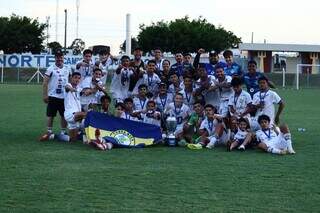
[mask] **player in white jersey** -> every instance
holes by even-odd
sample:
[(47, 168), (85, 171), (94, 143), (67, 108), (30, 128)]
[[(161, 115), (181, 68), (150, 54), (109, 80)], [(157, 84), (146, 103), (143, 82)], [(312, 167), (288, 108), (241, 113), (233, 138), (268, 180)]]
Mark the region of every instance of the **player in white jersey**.
[(185, 104), (191, 109), (193, 109), (193, 104), (195, 100), (194, 95), (193, 86), (192, 77), (187, 75), (183, 77), (184, 81), (183, 83), (184, 87), (180, 92), (183, 95), (184, 103)]
[(73, 72), (71, 79), (71, 82), (67, 84), (65, 88), (66, 90), (65, 99), (64, 103), (65, 109), (64, 116), (68, 124), (69, 133), (70, 141), (74, 141), (77, 140), (78, 133), (82, 120), (86, 117), (86, 113), (81, 111), (80, 96), (81, 87), (80, 89), (78, 86), (79, 85), (81, 78), (81, 74), (77, 72)]
[(110, 88), (110, 91), (115, 102), (123, 102), (124, 99), (130, 96), (129, 92), (129, 84), (130, 78), (133, 73), (133, 70), (129, 67), (130, 63), (130, 59), (128, 56), (124, 55), (121, 59), (121, 64), (114, 73)]
[(148, 91), (147, 88), (148, 87), (144, 84), (140, 84), (138, 88), (138, 96), (133, 98), (133, 107), (134, 111), (145, 111), (147, 107), (147, 103), (149, 100), (146, 96)]
[(238, 119), (238, 128), (236, 133), (233, 138), (232, 142), (229, 149), (231, 151), (236, 148), (237, 148), (244, 151), (246, 146), (250, 141), (251, 140), (246, 140), (246, 138), (251, 139), (251, 134), (249, 131), (249, 125), (248, 121), (244, 118), (242, 118), (242, 117)]
[(64, 65), (64, 57), (62, 51), (58, 51), (55, 55), (55, 64), (51, 65), (47, 70), (44, 75), (43, 88), (43, 100), (47, 105), (47, 131), (44, 135), (40, 137), (40, 141), (44, 141), (49, 139), (53, 139), (54, 135), (52, 130), (54, 117), (55, 117), (58, 111), (60, 115), (61, 119), (60, 123), (61, 131), (60, 135), (64, 135), (67, 124), (64, 118), (64, 98), (65, 86), (68, 82), (71, 72), (70, 68)]
[(232, 88), (233, 88), (233, 92), (229, 98), (228, 104), (229, 108), (230, 115), (238, 118), (243, 117), (247, 118), (250, 122), (250, 114), (249, 114), (252, 108), (252, 100), (250, 94), (242, 89), (242, 81), (239, 77), (234, 77), (231, 82)]
[(154, 99), (156, 103), (157, 109), (159, 111), (162, 113), (166, 108), (169, 104), (173, 102), (173, 97), (171, 93), (167, 93), (167, 85), (165, 83), (161, 82), (159, 85), (159, 93)]
[(97, 104), (100, 104), (100, 99), (103, 95), (107, 95), (107, 92), (105, 86), (102, 82), (101, 80), (102, 74), (102, 70), (98, 68), (94, 68), (96, 69), (93, 71), (93, 75), (94, 76), (85, 78), (80, 84), (80, 88), (82, 89), (80, 98), (81, 106), (84, 111), (88, 111), (90, 109), (95, 109), (97, 108)]
[(108, 77), (109, 67), (112, 65), (113, 61), (112, 57), (109, 52), (105, 49), (99, 52), (99, 60), (95, 62), (95, 64), (98, 68), (102, 70), (102, 72), (103, 76), (102, 76), (101, 80), (103, 84), (106, 84), (107, 78)]
[(160, 127), (161, 123), (161, 113), (158, 111), (156, 111), (156, 105), (155, 101), (151, 100), (150, 99), (147, 103), (147, 108), (145, 112), (141, 113), (142, 122), (158, 126)]
[(147, 85), (149, 93), (150, 93), (155, 97), (158, 93), (158, 89), (159, 91), (158, 85), (161, 81), (159, 77), (155, 72), (156, 68), (156, 64), (154, 60), (149, 60), (147, 64), (147, 69), (146, 73), (142, 75), (142, 76), (138, 81), (133, 91), (134, 96), (138, 91), (138, 87), (142, 84), (143, 84)]
[(213, 105), (209, 104), (208, 103), (205, 107), (205, 111), (206, 117), (201, 123), (199, 130), (199, 132), (201, 136), (197, 144), (188, 144), (188, 148), (193, 149), (200, 149), (203, 147), (208, 147), (206, 148), (211, 149), (215, 146), (221, 144), (226, 145), (229, 139), (229, 135), (224, 129), (224, 127), (222, 121), (222, 117), (218, 114), (216, 114), (217, 110), (216, 109)]
[[(279, 95), (275, 92), (271, 90), (270, 90), (267, 78), (263, 76), (258, 80), (260, 91), (254, 94), (253, 99), (253, 104), (257, 110), (256, 114), (256, 118), (261, 115), (264, 114), (270, 117), (270, 124), (278, 124), (279, 122), (280, 115), (284, 108), (284, 103), (281, 99)], [(280, 105), (275, 116), (275, 109), (274, 104)]]
[(206, 69), (202, 66), (200, 66), (197, 70), (198, 74), (200, 78), (195, 82), (195, 96), (199, 97), (203, 96), (204, 99), (207, 104), (211, 104), (212, 105), (216, 108), (219, 109), (220, 102), (219, 95), (218, 91), (212, 89), (214, 85), (214, 82), (215, 78), (207, 73)]
[(178, 140), (182, 137), (181, 136), (183, 130), (183, 126), (184, 124), (187, 120), (190, 114), (190, 110), (188, 106), (183, 103), (183, 98), (182, 94), (178, 93), (174, 96), (174, 102), (169, 104), (168, 106), (165, 110), (164, 114), (173, 117), (175, 117), (177, 122), (177, 126), (175, 131), (175, 135)]
[(155, 48), (153, 52), (154, 52), (154, 58), (155, 56), (154, 60), (156, 63), (156, 70), (157, 72), (161, 72), (163, 69), (162, 64), (164, 60), (162, 57), (162, 52), (160, 48)]
[(77, 62), (76, 67), (76, 71), (80, 73), (81, 75), (81, 80), (85, 79), (87, 77), (93, 76), (92, 75), (94, 67), (94, 62), (92, 60), (92, 56), (93, 52), (89, 49), (87, 49), (83, 51), (83, 59)]
[(181, 84), (180, 80), (178, 76), (178, 74), (173, 72), (173, 73), (170, 74), (170, 85), (168, 87), (168, 93), (170, 93), (174, 96), (176, 96), (174, 95), (182, 90), (180, 86)]
[(224, 118), (228, 116), (228, 112), (229, 110), (228, 105), (229, 99), (233, 91), (231, 87), (231, 83), (232, 77), (228, 76), (225, 75), (223, 66), (219, 65), (217, 65), (215, 69), (215, 78), (214, 85), (209, 89), (214, 90), (215, 90), (219, 92), (220, 103), (218, 112), (219, 112), (220, 115), (224, 117)]
[(139, 120), (140, 118), (140, 112), (135, 112), (133, 108), (133, 99), (129, 97), (129, 98), (124, 99), (124, 111), (121, 115), (120, 117), (128, 120), (137, 121), (141, 121)]
[(256, 137), (259, 143), (260, 142), (257, 147), (267, 152), (275, 154), (295, 154), (295, 151), (294, 151), (292, 146), (291, 135), (287, 125), (281, 125), (280, 128), (280, 132), (278, 132), (274, 125), (270, 128), (270, 118), (266, 115), (260, 115), (258, 119), (261, 129), (256, 132)]

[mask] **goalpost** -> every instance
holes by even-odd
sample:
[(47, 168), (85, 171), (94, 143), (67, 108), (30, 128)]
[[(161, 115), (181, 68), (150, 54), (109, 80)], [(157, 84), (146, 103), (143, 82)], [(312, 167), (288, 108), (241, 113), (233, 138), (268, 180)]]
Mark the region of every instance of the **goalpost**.
[(305, 73), (307, 76), (307, 84), (309, 84), (310, 79), (310, 75), (312, 75), (312, 71), (315, 67), (317, 69), (316, 74), (319, 74), (320, 64), (314, 65), (316, 64), (297, 64), (296, 69), (295, 80), (296, 86), (296, 90), (299, 90), (301, 86), (300, 85), (300, 75), (303, 74), (303, 69), (305, 66)]

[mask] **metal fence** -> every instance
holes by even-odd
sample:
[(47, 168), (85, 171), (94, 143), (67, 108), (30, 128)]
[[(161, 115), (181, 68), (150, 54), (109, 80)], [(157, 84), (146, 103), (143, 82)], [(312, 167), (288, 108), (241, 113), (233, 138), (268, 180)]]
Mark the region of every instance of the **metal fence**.
[[(297, 79), (296, 73), (287, 72), (283, 75), (284, 74), (281, 72), (273, 73), (266, 73), (265, 75), (279, 88), (297, 88), (297, 82), (299, 82), (299, 87), (300, 89), (309, 88), (320, 88), (320, 74), (301, 73), (299, 75), (299, 81)], [(3, 83), (32, 84), (41, 84), (43, 81), (42, 76), (46, 70), (45, 68), (39, 68), (39, 74), (37, 73), (38, 69), (36, 68), (5, 68), (3, 74)], [(108, 79), (111, 80), (111, 76), (109, 76)]]

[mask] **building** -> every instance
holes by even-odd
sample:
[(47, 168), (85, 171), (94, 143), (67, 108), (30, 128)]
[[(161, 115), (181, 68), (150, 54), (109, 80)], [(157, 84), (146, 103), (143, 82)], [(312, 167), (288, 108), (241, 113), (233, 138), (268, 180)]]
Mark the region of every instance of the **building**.
[[(319, 65), (320, 45), (289, 44), (280, 44), (258, 43), (243, 43), (238, 46), (242, 53), (247, 55), (248, 59), (254, 59), (257, 63), (260, 70), (267, 73), (276, 71), (280, 62), (280, 67), (284, 67), (287, 72), (295, 72), (297, 68), (297, 64), (302, 64)], [(313, 74), (315, 73), (319, 73), (319, 67), (303, 67), (302, 72), (308, 72)], [(281, 59), (277, 53), (287, 53), (288, 56), (291, 53), (295, 53), (297, 55), (291, 54), (291, 57), (286, 57)]]

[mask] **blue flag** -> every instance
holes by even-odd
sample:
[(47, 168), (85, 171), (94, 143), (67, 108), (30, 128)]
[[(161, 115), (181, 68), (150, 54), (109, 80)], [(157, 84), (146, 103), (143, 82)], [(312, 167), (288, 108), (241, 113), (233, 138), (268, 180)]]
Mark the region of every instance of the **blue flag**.
[(112, 143), (117, 146), (130, 147), (143, 147), (152, 145), (157, 143), (162, 140), (162, 136), (161, 132), (160, 127), (153, 125), (135, 121), (119, 118), (105, 114), (97, 112), (92, 111), (87, 114), (84, 125), (85, 125), (85, 131), (89, 142), (96, 139), (98, 137), (95, 133), (99, 132), (99, 137), (101, 137), (107, 141)]

